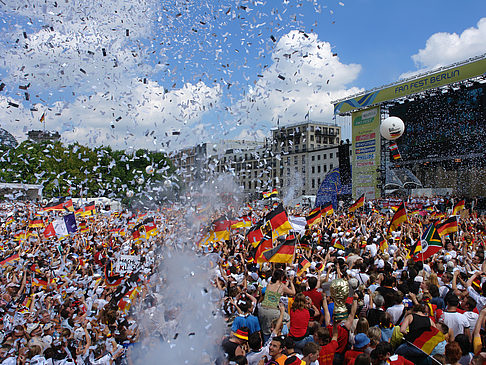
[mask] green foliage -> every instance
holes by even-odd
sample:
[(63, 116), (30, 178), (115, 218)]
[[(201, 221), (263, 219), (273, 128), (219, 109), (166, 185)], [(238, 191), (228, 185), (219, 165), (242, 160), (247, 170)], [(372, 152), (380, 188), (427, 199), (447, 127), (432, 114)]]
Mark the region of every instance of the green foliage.
[[(175, 169), (170, 160), (164, 153), (140, 149), (131, 154), (124, 151), (113, 150), (109, 147), (98, 147), (93, 149), (76, 143), (66, 146), (59, 142), (44, 142), (38, 143), (26, 140), (13, 150), (0, 145), (0, 182), (38, 184), (43, 185), (43, 195), (47, 198), (58, 196), (87, 197), (95, 197), (102, 196), (126, 200), (126, 190), (132, 190), (136, 193), (155, 185), (161, 185), (170, 176), (174, 174)], [(152, 175), (146, 174), (146, 168), (150, 164), (156, 169)], [(138, 180), (143, 177), (143, 184)]]

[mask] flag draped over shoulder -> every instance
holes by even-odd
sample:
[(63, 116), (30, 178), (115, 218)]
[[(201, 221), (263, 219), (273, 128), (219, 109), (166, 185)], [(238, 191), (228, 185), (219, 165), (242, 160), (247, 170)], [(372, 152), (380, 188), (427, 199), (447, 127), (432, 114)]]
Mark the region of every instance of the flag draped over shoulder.
[(276, 232), (278, 236), (284, 235), (288, 233), (293, 228), (288, 219), (287, 214), (283, 207), (281, 202), (277, 207), (265, 216), (265, 221), (269, 221), (271, 226), (272, 230)]
[(365, 198), (364, 193), (361, 197), (356, 200), (349, 208), (349, 212), (354, 212), (361, 207), (365, 206), (364, 205)]
[(434, 327), (430, 327), (430, 330), (426, 331), (415, 340), (413, 344), (424, 352), (430, 355), (430, 354), (437, 345), (445, 339), (443, 333)]
[(465, 202), (466, 201), (463, 200), (459, 201), (454, 205), (452, 215), (458, 215), (460, 211), (464, 209), (465, 207)]
[(458, 231), (458, 222), (456, 217), (452, 216), (443, 222), (436, 225), (437, 231), (440, 236), (441, 237)]
[(403, 223), (408, 221), (406, 213), (405, 204), (402, 202), (395, 213), (394, 214), (391, 221), (388, 231), (389, 235), (392, 231), (394, 231)]
[(423, 234), (421, 238), (420, 242), (417, 242), (415, 248), (412, 253), (414, 257), (414, 261), (419, 261), (424, 260), (430, 257), (442, 249), (443, 247), (441, 238), (438, 233), (436, 228), (432, 222)]

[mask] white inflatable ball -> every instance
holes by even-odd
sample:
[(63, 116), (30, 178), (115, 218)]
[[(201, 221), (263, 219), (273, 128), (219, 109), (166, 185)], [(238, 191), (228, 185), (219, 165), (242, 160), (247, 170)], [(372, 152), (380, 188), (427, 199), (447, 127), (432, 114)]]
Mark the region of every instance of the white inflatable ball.
[(395, 140), (402, 136), (404, 132), (405, 128), (404, 122), (398, 117), (391, 116), (383, 120), (380, 126), (380, 133), (382, 137), (388, 140)]
[(132, 190), (128, 190), (126, 193), (126, 196), (129, 198), (133, 197), (134, 193)]
[(154, 167), (150, 165), (148, 165), (145, 170), (147, 174), (151, 174), (150, 175), (154, 173)]

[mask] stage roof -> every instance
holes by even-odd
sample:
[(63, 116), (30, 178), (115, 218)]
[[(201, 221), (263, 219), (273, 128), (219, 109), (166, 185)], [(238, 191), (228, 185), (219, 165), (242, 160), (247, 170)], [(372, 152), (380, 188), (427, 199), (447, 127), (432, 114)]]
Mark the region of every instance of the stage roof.
[(334, 101), (334, 114), (345, 115), (353, 111), (385, 103), (393, 100), (397, 101), (428, 90), (444, 87), (469, 80), (473, 81), (486, 82), (486, 54), (458, 63), (444, 67), (387, 85), (357, 94), (347, 98)]

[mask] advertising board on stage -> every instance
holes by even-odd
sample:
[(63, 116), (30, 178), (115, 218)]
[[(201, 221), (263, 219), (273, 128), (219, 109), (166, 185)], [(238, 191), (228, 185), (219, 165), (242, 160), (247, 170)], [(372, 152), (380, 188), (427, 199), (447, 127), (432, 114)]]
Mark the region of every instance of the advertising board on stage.
[(381, 149), (380, 138), (380, 107), (373, 107), (373, 108), (362, 110), (352, 113), (352, 137), (353, 141), (352, 148), (353, 161), (352, 170), (352, 194), (354, 199), (364, 194), (366, 199), (378, 199), (380, 196), (380, 190), (378, 182), (378, 173), (377, 171), (380, 167)]

